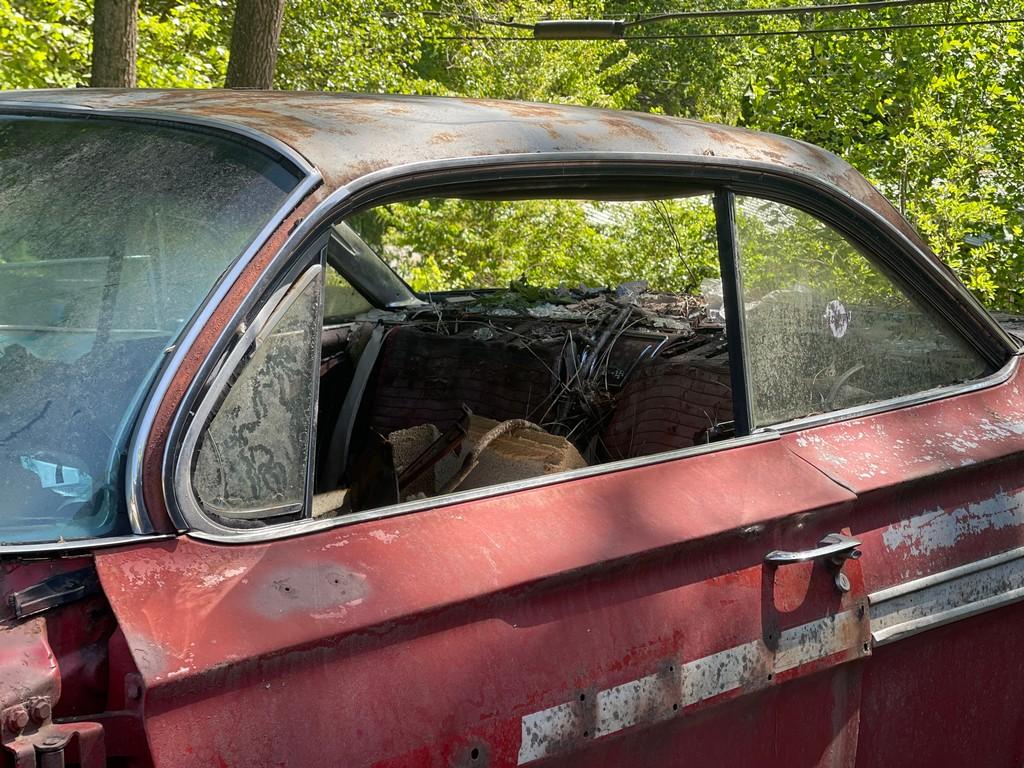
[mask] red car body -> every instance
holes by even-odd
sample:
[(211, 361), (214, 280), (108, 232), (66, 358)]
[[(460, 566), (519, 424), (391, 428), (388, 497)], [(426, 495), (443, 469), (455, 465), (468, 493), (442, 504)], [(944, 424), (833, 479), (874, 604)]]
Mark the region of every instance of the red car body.
[[(3, 94), (0, 111), (21, 114), (99, 113), (123, 120), (163, 120), (240, 133), (300, 163), (306, 178), (258, 241), (232, 269), (158, 373), (128, 447), (125, 498), (134, 531), (115, 540), (0, 546), (0, 587), (10, 608), (0, 632), (0, 703), (3, 745), (11, 765), (217, 765), (462, 766), (575, 765), (869, 766), (1020, 765), (1024, 758), (1024, 658), (1015, 648), (1024, 615), (1024, 394), (1018, 346), (955, 281), (910, 227), (858, 173), (831, 155), (802, 142), (667, 118), (532, 104), (246, 92), (110, 92), (89, 90)], [(746, 189), (780, 183), (832, 202), (900, 246), (902, 257), (966, 336), (981, 340), (995, 359), (994, 373), (970, 384), (798, 425), (486, 492), (246, 536), (197, 530), (174, 509), (173, 469), (182, 416), (241, 317), (268, 291), (267, 278), (331, 219), (364, 198), (440, 184), (447, 177), (574, 168), (597, 174), (627, 165), (639, 174), (676, 172)]]

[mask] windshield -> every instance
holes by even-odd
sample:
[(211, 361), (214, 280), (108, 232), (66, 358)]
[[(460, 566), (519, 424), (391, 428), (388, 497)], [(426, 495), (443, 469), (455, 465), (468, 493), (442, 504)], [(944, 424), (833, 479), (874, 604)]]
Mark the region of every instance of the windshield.
[(0, 543), (50, 542), (130, 532), (124, 513), (124, 449), (140, 400), (167, 350), (225, 269), (245, 250), (300, 180), (296, 173), (247, 143), (204, 132), (123, 121), (0, 116)]

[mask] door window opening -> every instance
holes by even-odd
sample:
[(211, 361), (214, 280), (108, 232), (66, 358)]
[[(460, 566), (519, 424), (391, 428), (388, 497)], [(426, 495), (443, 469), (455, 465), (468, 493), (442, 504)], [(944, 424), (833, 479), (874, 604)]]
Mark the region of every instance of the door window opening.
[[(436, 198), (386, 205), (352, 216), (328, 247), (317, 445), (314, 515), (338, 515), (690, 447), (732, 436), (732, 404), (714, 209), (710, 194), (663, 200), (548, 199), (496, 200)], [(350, 300), (354, 289), (339, 273), (348, 269), (354, 232), (420, 297), (420, 305), (369, 309)]]

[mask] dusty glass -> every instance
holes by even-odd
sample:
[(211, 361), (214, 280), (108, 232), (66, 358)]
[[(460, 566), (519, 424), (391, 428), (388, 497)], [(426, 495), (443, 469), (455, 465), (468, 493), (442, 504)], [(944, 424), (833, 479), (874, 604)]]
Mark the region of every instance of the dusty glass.
[(374, 308), (333, 266), (326, 265), (325, 272), (324, 307), (324, 315), (325, 323), (347, 320), (370, 311)]
[(57, 541), (127, 532), (122, 478), (125, 447), (142, 397), (168, 349), (225, 269), (245, 250), (299, 182), (296, 174), (252, 145), (211, 133), (122, 121), (0, 116), (0, 541), (12, 543)]
[(322, 276), (317, 267), (288, 293), (264, 330), (259, 332), (248, 357), (244, 359), (198, 441), (193, 472), (193, 489), (204, 510), (226, 522), (280, 517), (302, 511), (310, 456), (310, 443), (320, 339)]
[(863, 256), (847, 239), (809, 214), (780, 203), (737, 196), (736, 211), (753, 426), (761, 426), (901, 396), (972, 379), (988, 372), (982, 358), (935, 313), (917, 304)]

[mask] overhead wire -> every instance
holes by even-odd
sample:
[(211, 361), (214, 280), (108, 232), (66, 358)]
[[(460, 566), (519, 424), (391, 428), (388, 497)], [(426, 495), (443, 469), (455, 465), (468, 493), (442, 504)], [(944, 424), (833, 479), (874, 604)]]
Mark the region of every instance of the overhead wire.
[(483, 17), (473, 14), (449, 13), (442, 11), (436, 11), (428, 10), (421, 12), (423, 16), (430, 17), (453, 18), (464, 21), (491, 26), (532, 30), (535, 24), (525, 22), (507, 21), (496, 19)]
[[(635, 42), (666, 40), (694, 40), (817, 35), (830, 34), (845, 34), (861, 32), (880, 32), (885, 33), (893, 31), (964, 27), (990, 25), (994, 26), (1012, 24), (1024, 23), (1024, 17), (990, 19), (852, 26), (795, 29), (791, 30), (768, 30), (750, 31), (694, 33), (671, 33), (659, 35), (629, 35), (617, 38), (608, 38), (612, 41)], [(464, 35), (460, 36), (440, 36), (432, 39), (444, 41), (525, 42), (545, 43), (552, 41), (526, 36)]]
[(949, 0), (869, 0), (865, 2), (852, 2), (795, 6), (693, 10), (670, 12), (623, 21), (623, 27), (632, 27), (674, 20), (701, 18), (798, 15), (846, 12), (852, 11), (857, 12), (870, 11), (889, 8), (934, 4), (948, 4)]
[[(780, 6), (753, 8), (734, 8), (702, 9), (660, 12), (649, 16), (634, 14), (632, 19), (622, 19), (623, 27), (632, 27), (674, 20), (702, 18), (799, 15), (848, 12), (861, 12), (892, 8), (923, 5), (948, 4), (950, 0), (866, 0), (861, 2), (830, 3), (796, 6)], [(491, 18), (475, 14), (427, 10), (422, 12), (423, 16), (455, 18), (463, 21), (492, 26), (527, 29), (534, 29), (533, 23)]]

